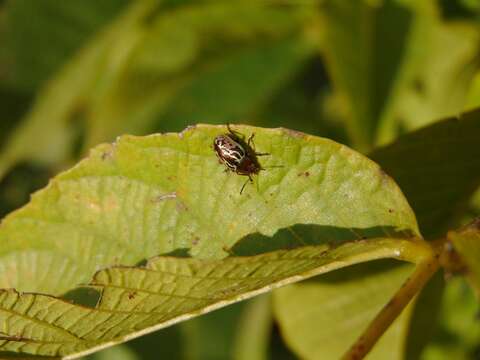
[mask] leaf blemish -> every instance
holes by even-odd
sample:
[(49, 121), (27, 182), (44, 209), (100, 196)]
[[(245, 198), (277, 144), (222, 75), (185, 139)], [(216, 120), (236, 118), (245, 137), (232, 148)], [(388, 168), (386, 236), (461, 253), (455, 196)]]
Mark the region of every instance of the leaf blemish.
[(306, 134), (302, 132), (290, 129), (284, 128), (282, 128), (283, 132), (286, 134), (296, 138), (302, 138), (306, 137)]
[(111, 159), (113, 155), (111, 151), (106, 151), (102, 153), (101, 158), (104, 161), (108, 160), (106, 159)]
[(194, 236), (193, 241), (192, 239), (192, 243), (194, 246), (198, 244), (200, 240), (201, 239), (197, 236)]
[(183, 130), (177, 135), (181, 138), (183, 138), (183, 137), (185, 133), (195, 129), (198, 126), (194, 125), (190, 125), (188, 126)]
[(154, 204), (155, 203), (165, 200), (170, 199), (175, 199), (177, 196), (176, 192), (171, 192), (173, 193), (169, 193), (161, 195), (155, 197), (151, 200)]
[(176, 207), (177, 211), (181, 212), (182, 211), (188, 211), (189, 209), (183, 202), (179, 200), (178, 202), (177, 200)]

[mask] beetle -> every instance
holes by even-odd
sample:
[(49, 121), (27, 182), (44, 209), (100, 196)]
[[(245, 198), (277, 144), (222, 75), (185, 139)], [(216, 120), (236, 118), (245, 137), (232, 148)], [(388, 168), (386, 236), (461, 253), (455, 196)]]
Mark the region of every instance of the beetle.
[(252, 175), (258, 175), (260, 171), (265, 170), (259, 163), (257, 157), (260, 156), (269, 155), (269, 153), (262, 153), (256, 152), (254, 148), (252, 148), (253, 143), (254, 133), (251, 134), (247, 141), (245, 141), (245, 136), (237, 131), (231, 129), (229, 124), (227, 124), (228, 133), (219, 135), (215, 137), (213, 144), (215, 152), (220, 162), (226, 166), (226, 171), (231, 171), (243, 176), (248, 176), (248, 180), (243, 185), (240, 191), (240, 195), (249, 181), (253, 182)]

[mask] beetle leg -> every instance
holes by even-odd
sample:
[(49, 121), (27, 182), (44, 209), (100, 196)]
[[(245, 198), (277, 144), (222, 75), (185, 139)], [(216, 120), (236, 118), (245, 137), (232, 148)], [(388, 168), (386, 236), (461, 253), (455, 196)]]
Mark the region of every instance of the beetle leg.
[[(256, 152), (255, 149), (255, 144), (253, 140), (255, 135), (255, 133), (252, 133), (249, 138), (247, 144), (247, 145), (252, 147), (254, 151), (255, 156), (263, 156), (270, 155), (270, 153), (266, 153)], [(252, 145), (254, 146), (251, 146)]]
[(234, 130), (231, 128), (229, 123), (227, 123), (227, 128), (230, 133), (235, 136), (241, 139), (245, 139), (245, 135), (239, 132)]
[(254, 145), (253, 139), (255, 135), (255, 133), (252, 133), (248, 139), (247, 143), (249, 147), (250, 146), (252, 145), (250, 144), (253, 144), (253, 148), (255, 148), (255, 143)]

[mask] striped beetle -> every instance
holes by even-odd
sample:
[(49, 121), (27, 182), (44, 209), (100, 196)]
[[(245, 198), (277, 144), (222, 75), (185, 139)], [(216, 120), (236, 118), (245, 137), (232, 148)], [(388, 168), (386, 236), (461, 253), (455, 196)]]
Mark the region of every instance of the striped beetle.
[(228, 124), (227, 125), (228, 133), (216, 136), (213, 145), (220, 162), (226, 166), (226, 171), (231, 171), (243, 176), (248, 176), (248, 180), (243, 185), (240, 191), (240, 195), (243, 192), (244, 188), (249, 181), (253, 182), (252, 175), (257, 175), (260, 171), (265, 170), (258, 162), (257, 156), (270, 155), (267, 153), (259, 153), (250, 145), (253, 144), (254, 133), (253, 132), (246, 142), (245, 140), (245, 136), (237, 131), (232, 130)]

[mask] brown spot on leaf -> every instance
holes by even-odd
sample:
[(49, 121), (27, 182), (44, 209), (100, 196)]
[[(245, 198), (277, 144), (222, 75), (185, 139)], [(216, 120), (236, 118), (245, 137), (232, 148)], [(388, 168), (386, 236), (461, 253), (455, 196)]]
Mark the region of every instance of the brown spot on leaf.
[(178, 212), (187, 211), (189, 210), (188, 206), (182, 201), (177, 199), (176, 206), (176, 208)]
[(131, 300), (135, 298), (137, 294), (137, 292), (132, 292), (128, 294), (128, 299), (129, 299)]
[(293, 137), (299, 138), (303, 138), (306, 137), (306, 134), (302, 132), (286, 128), (282, 128), (282, 129), (284, 133)]
[(194, 246), (198, 244), (200, 241), (200, 237), (196, 236), (194, 236), (192, 242), (192, 243)]

